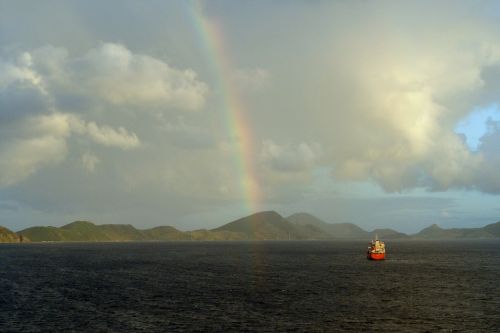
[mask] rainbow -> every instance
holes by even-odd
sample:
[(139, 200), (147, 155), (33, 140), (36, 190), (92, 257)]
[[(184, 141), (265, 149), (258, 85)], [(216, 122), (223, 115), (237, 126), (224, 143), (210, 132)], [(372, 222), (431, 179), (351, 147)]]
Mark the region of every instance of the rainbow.
[(230, 138), (236, 141), (238, 152), (235, 157), (235, 166), (238, 170), (240, 182), (239, 187), (244, 198), (249, 215), (256, 212), (261, 208), (262, 194), (258, 181), (254, 163), (255, 149), (253, 143), (250, 123), (246, 116), (246, 110), (238, 91), (232, 86), (231, 81), (234, 69), (225, 42), (224, 33), (217, 21), (209, 19), (203, 15), (201, 3), (197, 1), (186, 1), (188, 15), (196, 32), (200, 45), (211, 68), (218, 93), (219, 103), (223, 110), (226, 121), (226, 127)]

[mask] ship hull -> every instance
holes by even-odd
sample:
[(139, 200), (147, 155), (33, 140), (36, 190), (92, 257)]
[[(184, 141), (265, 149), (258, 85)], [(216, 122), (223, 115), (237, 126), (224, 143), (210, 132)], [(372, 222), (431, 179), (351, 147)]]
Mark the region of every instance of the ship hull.
[(384, 260), (385, 258), (385, 253), (368, 253), (367, 256), (368, 259), (371, 260)]

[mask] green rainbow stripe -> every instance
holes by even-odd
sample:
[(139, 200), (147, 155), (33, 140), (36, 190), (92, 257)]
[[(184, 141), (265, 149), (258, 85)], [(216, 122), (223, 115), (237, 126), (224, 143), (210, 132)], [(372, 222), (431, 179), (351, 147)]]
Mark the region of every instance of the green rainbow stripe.
[(235, 157), (235, 162), (239, 175), (239, 186), (249, 213), (257, 212), (260, 208), (262, 195), (255, 168), (254, 156), (257, 156), (253, 143), (250, 123), (246, 117), (246, 110), (238, 91), (230, 84), (234, 68), (224, 43), (224, 33), (217, 21), (209, 19), (203, 15), (200, 1), (186, 2), (188, 14), (198, 36), (199, 43), (202, 48), (208, 63), (211, 67), (221, 105), (226, 121), (226, 127), (230, 138), (236, 141), (238, 152)]

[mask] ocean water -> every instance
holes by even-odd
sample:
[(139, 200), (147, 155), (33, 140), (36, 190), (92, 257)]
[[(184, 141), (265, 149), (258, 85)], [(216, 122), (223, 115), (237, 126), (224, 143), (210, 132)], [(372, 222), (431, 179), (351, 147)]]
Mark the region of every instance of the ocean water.
[(387, 242), (387, 260), (380, 262), (367, 261), (365, 257), (366, 242), (284, 241), (280, 242), (165, 242), (143, 243), (86, 243), (4, 244), (0, 245), (0, 332), (217, 332), (221, 331), (296, 332), (500, 332), (500, 241), (394, 242)]

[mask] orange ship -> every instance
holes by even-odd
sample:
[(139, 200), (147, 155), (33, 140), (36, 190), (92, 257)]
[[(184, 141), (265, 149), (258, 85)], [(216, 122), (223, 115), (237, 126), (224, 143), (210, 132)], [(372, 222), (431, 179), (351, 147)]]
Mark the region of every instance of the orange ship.
[(385, 258), (385, 243), (379, 240), (377, 235), (374, 240), (372, 240), (368, 248), (367, 254), (367, 258), (370, 260), (384, 260)]

